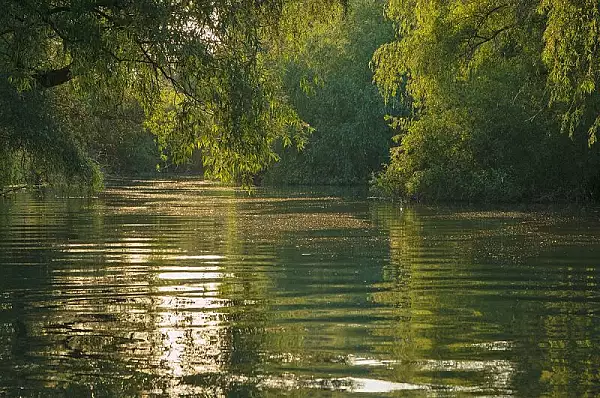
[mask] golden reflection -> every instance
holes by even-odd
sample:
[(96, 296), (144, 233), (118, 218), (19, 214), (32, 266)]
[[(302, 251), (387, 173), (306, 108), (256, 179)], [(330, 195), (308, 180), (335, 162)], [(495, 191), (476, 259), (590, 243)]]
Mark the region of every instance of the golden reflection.
[[(225, 259), (225, 256), (219, 255), (215, 255), (212, 254), (208, 255), (175, 255), (167, 257), (164, 258), (166, 259), (179, 260), (220, 260)], [(205, 264), (207, 263), (206, 261)]]
[[(291, 391), (303, 389), (313, 389), (324, 390), (334, 392), (342, 392), (379, 394), (406, 391), (413, 391), (417, 390), (424, 391), (432, 390), (431, 386), (419, 384), (391, 382), (385, 380), (353, 377), (335, 378), (313, 378), (305, 379), (297, 377), (292, 374), (287, 374), (279, 378), (273, 377), (268, 377), (263, 379), (258, 382), (258, 387), (262, 389), (271, 389), (287, 391)], [(306, 396), (313, 396), (310, 392)], [(454, 391), (463, 391), (458, 389)]]
[[(194, 265), (165, 265), (156, 268), (157, 276), (153, 285), (153, 310), (157, 332), (152, 351), (163, 372), (175, 378), (203, 374), (216, 374), (222, 371), (227, 362), (228, 348), (227, 329), (225, 315), (218, 310), (230, 306), (230, 300), (220, 297), (224, 278), (234, 277), (231, 273), (223, 272), (223, 267), (217, 264), (226, 257), (207, 253), (206, 255), (178, 255), (169, 257), (169, 260), (177, 260), (188, 264), (194, 260)], [(173, 396), (188, 390), (181, 386), (174, 386), (170, 391)], [(203, 260), (212, 264), (202, 263)]]
[(232, 274), (225, 274), (217, 272), (193, 271), (195, 272), (163, 272), (157, 275), (159, 279), (170, 280), (176, 280), (180, 279), (183, 280), (206, 279), (221, 279), (226, 276), (232, 276)]
[[(190, 386), (182, 384), (180, 379), (186, 376), (221, 373), (225, 371), (230, 353), (230, 335), (227, 316), (223, 309), (231, 306), (231, 300), (222, 296), (224, 280), (235, 278), (232, 272), (225, 272), (223, 264), (227, 257), (223, 254), (195, 252), (188, 253), (186, 249), (196, 242), (177, 241), (177, 247), (171, 243), (167, 246), (150, 230), (139, 229), (136, 224), (131, 230), (125, 228), (118, 239), (89, 243), (71, 242), (60, 245), (60, 250), (69, 261), (92, 259), (102, 272), (89, 272), (97, 267), (80, 266), (57, 269), (53, 274), (56, 297), (61, 297), (63, 289), (68, 291), (71, 299), (61, 304), (61, 311), (73, 319), (68, 341), (63, 348), (55, 351), (55, 355), (63, 357), (76, 356), (96, 356), (115, 349), (114, 344), (119, 340), (119, 354), (124, 360), (138, 364), (136, 371), (162, 377), (169, 381), (159, 388), (160, 393), (175, 396), (190, 392)], [(103, 323), (98, 323), (94, 317), (82, 319), (81, 313), (106, 314)], [(111, 291), (111, 296), (106, 296), (105, 290)], [(214, 239), (219, 239), (219, 234), (213, 234)], [(212, 386), (210, 394), (217, 393)], [(152, 389), (145, 392), (152, 395)]]

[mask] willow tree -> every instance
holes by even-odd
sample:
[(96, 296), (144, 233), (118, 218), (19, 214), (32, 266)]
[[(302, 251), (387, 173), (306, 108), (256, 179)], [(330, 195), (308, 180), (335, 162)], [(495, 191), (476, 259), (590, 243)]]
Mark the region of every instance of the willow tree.
[[(263, 38), (278, 34), (278, 21), (286, 2), (282, 0), (198, 1), (182, 0), (4, 0), (0, 23), (0, 75), (21, 92), (48, 90), (68, 83), (75, 92), (85, 93), (101, 99), (134, 98), (142, 104), (147, 116), (147, 127), (156, 131), (163, 146), (170, 145), (170, 153), (176, 160), (187, 156), (195, 148), (201, 150), (206, 164), (216, 177), (227, 179), (240, 178), (247, 179), (275, 158), (270, 145), (277, 139), (287, 143), (300, 142), (304, 128), (294, 112), (279, 94), (277, 77), (269, 73), (261, 59)], [(315, 13), (327, 6), (315, 0), (298, 0)]]
[(381, 47), (375, 55), (375, 78), (384, 95), (389, 96), (401, 91), (412, 108), (411, 117), (396, 120), (401, 135), (387, 174), (399, 194), (417, 195), (424, 191), (430, 197), (444, 197), (507, 199), (553, 195), (552, 188), (588, 196), (598, 189), (596, 138), (600, 121), (600, 96), (598, 90), (600, 75), (600, 16), (597, 1), (512, 0), (433, 0), (389, 0), (386, 13), (396, 23), (398, 39)]

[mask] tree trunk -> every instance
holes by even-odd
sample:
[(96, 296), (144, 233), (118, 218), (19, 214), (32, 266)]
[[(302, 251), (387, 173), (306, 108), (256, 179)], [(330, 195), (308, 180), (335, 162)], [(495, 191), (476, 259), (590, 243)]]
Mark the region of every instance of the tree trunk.
[(49, 88), (63, 84), (69, 81), (73, 78), (71, 71), (71, 65), (69, 65), (59, 69), (51, 70), (40, 72), (35, 73), (34, 77), (40, 86), (44, 88)]

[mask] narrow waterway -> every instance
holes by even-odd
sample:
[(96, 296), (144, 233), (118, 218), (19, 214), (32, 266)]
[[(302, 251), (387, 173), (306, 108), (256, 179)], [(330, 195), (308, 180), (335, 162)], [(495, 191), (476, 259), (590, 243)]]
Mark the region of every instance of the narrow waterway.
[(311, 189), (283, 191), (260, 189), (254, 195), (193, 180), (173, 181), (126, 181), (113, 184), (97, 198), (76, 198), (55, 193), (23, 192), (0, 200), (0, 396), (324, 396), (339, 395), (396, 396), (495, 395), (532, 397), (542, 395), (573, 396), (600, 395), (600, 209), (555, 210), (489, 209), (407, 206), (368, 200), (360, 192)]

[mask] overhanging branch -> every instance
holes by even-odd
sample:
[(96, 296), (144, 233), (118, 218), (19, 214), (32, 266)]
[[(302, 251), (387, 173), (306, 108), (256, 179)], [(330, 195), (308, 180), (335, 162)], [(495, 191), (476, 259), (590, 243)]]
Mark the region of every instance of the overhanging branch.
[(33, 76), (39, 85), (44, 88), (49, 88), (57, 86), (65, 83), (69, 81), (73, 78), (71, 70), (71, 64), (62, 68), (53, 70), (42, 71), (36, 72)]

